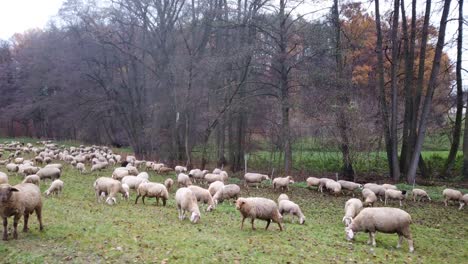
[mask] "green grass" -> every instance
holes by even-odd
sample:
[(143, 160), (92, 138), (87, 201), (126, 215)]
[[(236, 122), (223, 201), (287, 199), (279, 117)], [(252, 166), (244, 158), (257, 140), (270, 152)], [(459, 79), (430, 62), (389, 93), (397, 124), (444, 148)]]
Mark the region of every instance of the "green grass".
[[(225, 202), (208, 214), (203, 211), (200, 223), (195, 225), (186, 220), (178, 221), (173, 191), (166, 207), (154, 206), (154, 199), (134, 205), (135, 193), (131, 194), (131, 201), (119, 200), (117, 205), (111, 206), (96, 203), (92, 185), (97, 176), (111, 176), (111, 169), (96, 173), (82, 175), (66, 164), (61, 178), (65, 183), (63, 194), (58, 197), (44, 198), (43, 217), (45, 228), (44, 232), (39, 232), (35, 215), (30, 218), (30, 233), (19, 233), (19, 239), (0, 243), (0, 253), (3, 262), (18, 263), (44, 263), (57, 262), (88, 263), (103, 262), (110, 263), (119, 262), (158, 263), (166, 260), (170, 263), (309, 263), (381, 262), (400, 263), (406, 262), (431, 263), (464, 263), (468, 257), (468, 228), (466, 224), (468, 209), (459, 212), (456, 205), (443, 207), (440, 197), (443, 186), (424, 187), (436, 201), (429, 203), (405, 202), (404, 208), (411, 214), (414, 222), (411, 227), (415, 243), (415, 253), (409, 254), (406, 241), (401, 249), (396, 249), (397, 236), (377, 233), (377, 248), (366, 245), (367, 234), (359, 233), (353, 243), (348, 243), (344, 237), (344, 228), (341, 222), (344, 203), (349, 197), (334, 197), (304, 188), (304, 183), (295, 183), (287, 195), (301, 206), (307, 219), (305, 225), (298, 225), (296, 219), (292, 224), (289, 216), (285, 217), (284, 232), (279, 232), (277, 224), (272, 223), (268, 231), (263, 230), (265, 222), (256, 220), (257, 231), (252, 231), (247, 220), (244, 230), (240, 230), (241, 216), (232, 203)], [(279, 194), (268, 186), (258, 189), (242, 190), (242, 196), (261, 196), (276, 200)], [(150, 181), (161, 182), (167, 177), (150, 173)], [(20, 176), (10, 175), (10, 183), (15, 184), (21, 181)], [(41, 183), (41, 190), (45, 191), (49, 187)], [(401, 188), (410, 189), (408, 185), (400, 185)], [(232, 179), (232, 182), (240, 183), (239, 179)]]

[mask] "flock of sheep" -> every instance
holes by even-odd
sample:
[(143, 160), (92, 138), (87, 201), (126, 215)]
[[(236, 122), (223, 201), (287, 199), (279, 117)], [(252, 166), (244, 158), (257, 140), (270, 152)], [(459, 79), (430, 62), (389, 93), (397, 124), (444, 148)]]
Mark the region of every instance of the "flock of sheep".
[[(90, 172), (99, 171), (118, 164), (110, 177), (99, 177), (93, 184), (97, 202), (104, 200), (109, 205), (116, 204), (119, 193), (123, 199), (129, 199), (131, 190), (136, 192), (135, 205), (140, 197), (144, 205), (146, 198), (155, 198), (158, 206), (161, 199), (163, 207), (169, 198), (169, 193), (174, 184), (173, 178), (167, 178), (163, 183), (149, 182), (149, 175), (146, 171), (138, 172), (142, 168), (155, 171), (161, 174), (174, 171), (177, 175), (176, 182), (178, 188), (174, 196), (180, 220), (185, 219), (186, 213), (190, 213), (190, 222), (197, 223), (201, 217), (199, 203), (207, 204), (206, 212), (214, 210), (218, 204), (226, 200), (234, 199), (236, 208), (242, 216), (241, 229), (243, 229), (245, 219), (249, 218), (253, 230), (255, 219), (265, 220), (267, 230), (271, 222), (277, 223), (280, 230), (283, 230), (282, 223), (283, 215), (288, 214), (298, 217), (300, 224), (304, 224), (305, 218), (299, 205), (290, 200), (286, 194), (281, 194), (277, 201), (261, 197), (240, 197), (241, 187), (235, 184), (227, 184), (229, 177), (227, 172), (217, 168), (213, 171), (194, 169), (189, 171), (183, 166), (177, 166), (173, 169), (161, 163), (137, 160), (134, 156), (127, 156), (123, 159), (121, 155), (114, 154), (110, 148), (98, 146), (61, 147), (49, 141), (42, 141), (40, 146), (34, 146), (29, 143), (25, 145), (18, 142), (0, 144), (0, 159), (5, 151), (11, 153), (0, 162), (9, 173), (16, 173), (24, 176), (23, 182), (14, 186), (8, 185), (8, 175), (0, 171), (0, 214), (4, 223), (3, 240), (8, 240), (7, 217), (14, 216), (13, 237), (17, 239), (17, 225), (20, 218), (24, 216), (24, 232), (28, 230), (28, 216), (35, 211), (42, 231), (42, 200), (39, 188), (40, 182), (50, 179), (51, 183), (45, 195), (58, 194), (63, 190), (64, 182), (59, 179), (62, 173), (62, 163), (51, 163), (56, 159), (70, 164), (81, 173), (86, 173), (86, 165), (91, 166)], [(348, 181), (337, 181), (327, 178), (309, 177), (306, 182), (309, 188), (317, 187), (320, 192), (328, 191), (332, 194), (337, 195), (347, 192), (354, 196), (357, 190), (362, 192), (362, 201), (353, 197), (345, 203), (345, 214), (342, 220), (344, 224), (347, 240), (353, 239), (356, 232), (369, 232), (369, 243), (375, 246), (375, 231), (386, 233), (398, 233), (399, 239), (397, 247), (400, 247), (403, 237), (408, 240), (410, 252), (414, 250), (412, 238), (409, 226), (412, 221), (410, 215), (402, 209), (387, 207), (372, 207), (378, 200), (385, 201), (385, 206), (391, 200), (398, 200), (401, 207), (409, 193), (390, 184), (382, 184), (368, 183), (364, 185)], [(443, 192), (445, 206), (451, 200), (459, 201), (461, 210), (468, 201), (468, 194), (463, 195), (460, 191), (446, 188)], [(244, 188), (261, 185), (263, 181), (271, 179), (268, 175), (257, 173), (245, 173), (244, 178)], [(289, 184), (294, 183), (292, 176), (274, 178), (271, 182), (274, 190), (289, 191)], [(412, 189), (412, 200), (431, 199), (423, 189)], [(31, 161), (20, 156), (30, 154), (35, 156)], [(205, 184), (208, 188), (197, 186)]]

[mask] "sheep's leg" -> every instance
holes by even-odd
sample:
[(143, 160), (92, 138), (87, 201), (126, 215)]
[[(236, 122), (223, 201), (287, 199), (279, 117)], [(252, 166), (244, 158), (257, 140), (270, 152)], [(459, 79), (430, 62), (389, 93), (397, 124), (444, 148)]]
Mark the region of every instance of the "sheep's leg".
[(384, 205), (387, 205), (387, 197), (385, 197), (385, 200)]
[(369, 238), (367, 242), (368, 245), (372, 244), (372, 235), (370, 231), (369, 234)]
[(241, 230), (243, 230), (243, 228), (244, 222), (246, 218), (244, 216), (241, 222)]
[(3, 220), (3, 239), (4, 241), (8, 240), (8, 235), (7, 228), (8, 222), (7, 217), (4, 217)]
[(255, 218), (251, 218), (251, 220), (252, 230), (256, 230), (255, 225), (254, 227), (254, 222)]
[(447, 205), (448, 207), (447, 200), (449, 199), (445, 198), (444, 202), (446, 207)]
[(163, 204), (163, 206), (166, 206), (166, 199), (164, 198), (162, 198)]
[(135, 202), (136, 205), (138, 200), (140, 196), (140, 195), (137, 195)]
[(370, 236), (372, 240), (372, 246), (375, 247), (376, 247), (375, 234), (375, 232), (370, 232)]
[(265, 230), (267, 230), (271, 222), (270, 218), (268, 221), (267, 219), (267, 224)]
[(159, 206), (159, 197), (156, 197), (156, 205)]
[(14, 220), (13, 225), (14, 229), (13, 234), (13, 238), (16, 239), (18, 238), (17, 228), (19, 220), (21, 215), (19, 214), (18, 214), (14, 216)]
[(400, 203), (400, 207), (402, 207), (403, 206), (402, 201), (401, 199), (399, 202)]
[(404, 229), (402, 235), (408, 240), (409, 248), (409, 250), (411, 253), (414, 252), (414, 247), (412, 238), (411, 234), (409, 230), (409, 229), (408, 227), (405, 231)]
[(36, 208), (35, 210), (38, 221), (39, 222), (40, 230), (41, 231), (43, 230), (42, 215), (42, 208)]
[(145, 196), (147, 195), (143, 195), (142, 197), (142, 201), (144, 205), (145, 204), (144, 199), (145, 201)]
[(29, 228), (28, 227), (29, 213), (25, 213), (24, 216), (24, 221), (23, 232), (28, 232)]

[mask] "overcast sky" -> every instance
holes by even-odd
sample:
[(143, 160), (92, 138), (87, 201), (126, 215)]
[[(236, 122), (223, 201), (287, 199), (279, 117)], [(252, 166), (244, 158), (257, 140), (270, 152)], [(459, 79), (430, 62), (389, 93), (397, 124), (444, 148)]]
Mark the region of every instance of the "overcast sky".
[[(8, 40), (14, 33), (21, 33), (32, 28), (44, 28), (51, 17), (56, 15), (64, 0), (0, 0), (0, 39)], [(463, 59), (464, 68), (468, 70), (468, 55), (465, 51), (468, 51), (468, 26), (465, 26), (464, 35), (464, 51)], [(448, 26), (446, 39), (454, 38), (457, 30), (457, 21), (451, 21)], [(456, 58), (456, 41), (455, 41), (445, 49), (448, 53), (453, 62)], [(307, 8), (300, 8), (303, 10), (298, 10), (299, 13), (305, 13), (310, 7), (313, 11), (317, 9), (317, 4), (313, 4)], [(454, 7), (458, 1), (452, 0), (452, 10), (451, 17), (457, 17), (457, 11)], [(306, 0), (306, 2), (322, 2), (321, 8), (331, 5), (332, 1), (316, 1)], [(418, 8), (420, 14), (423, 13), (425, 1), (418, 0), (419, 7)], [(440, 14), (432, 16), (433, 23), (438, 26), (440, 19)], [(373, 4), (366, 1), (362, 1), (367, 3), (362, 7), (374, 10)], [(464, 4), (464, 17), (468, 16), (468, 4)], [(392, 3), (388, 0), (384, 1), (385, 5), (384, 10)], [(406, 1), (408, 14), (410, 11), (410, 1)], [(465, 71), (464, 75), (465, 85), (468, 80), (468, 75)], [(318, 16), (320, 14), (315, 14), (314, 17)]]

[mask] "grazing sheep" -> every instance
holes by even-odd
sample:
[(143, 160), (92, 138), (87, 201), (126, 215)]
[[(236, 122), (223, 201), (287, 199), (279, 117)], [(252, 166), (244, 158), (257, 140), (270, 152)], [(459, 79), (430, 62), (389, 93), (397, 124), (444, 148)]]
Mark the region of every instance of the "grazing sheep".
[(355, 216), (359, 214), (363, 207), (363, 203), (358, 199), (354, 198), (350, 198), (345, 204), (345, 206), (344, 208), (345, 214), (342, 220), (342, 222), (346, 225), (344, 226), (349, 226)]
[(431, 199), (425, 190), (419, 189), (418, 190), (417, 188), (412, 190), (413, 201), (416, 202), (416, 200), (420, 201), (423, 198), (427, 198), (430, 202), (431, 200)]
[(295, 203), (289, 200), (289, 197), (285, 194), (281, 194), (278, 199), (278, 205), (279, 211), (281, 215), (289, 214), (295, 216), (299, 217), (299, 223), (303, 225), (305, 221), (305, 217), (302, 212), (299, 206)]
[(40, 182), (40, 177), (37, 175), (29, 175), (26, 177), (25, 178), (22, 183), (31, 183), (36, 185), (39, 186)]
[(198, 186), (192, 185), (188, 187), (193, 193), (197, 199), (198, 202), (201, 202), (205, 204), (208, 204), (208, 206), (206, 210), (208, 212), (213, 210), (215, 206), (215, 203), (212, 196), (208, 190)]
[(196, 196), (195, 195), (190, 189), (184, 187), (177, 190), (175, 198), (179, 215), (179, 220), (183, 220), (185, 217), (185, 212), (187, 211), (191, 212), (191, 214), (190, 221), (193, 223), (197, 223), (201, 217), (198, 205)]
[(320, 178), (319, 181), (319, 185), (318, 187), (319, 191), (323, 193), (323, 187), (327, 185), (325, 184), (330, 180), (332, 179), (324, 178)]
[(362, 189), (362, 185), (354, 182), (342, 180), (339, 180), (338, 182), (341, 186), (342, 190), (347, 190), (351, 191), (351, 192), (354, 198), (354, 191), (357, 189)]
[(15, 158), (14, 161), (15, 164), (22, 164), (24, 160), (24, 158), (18, 157), (20, 158)]
[(193, 182), (202, 182), (204, 180), (205, 176), (208, 172), (207, 170), (203, 170), (203, 171), (199, 169), (194, 169), (190, 171), (188, 175), (195, 181)]
[(61, 171), (63, 167), (63, 165), (59, 163), (52, 163), (54, 164), (49, 164), (44, 167), (45, 168), (56, 168), (60, 170)]
[(276, 188), (284, 190), (285, 188), (288, 192), (289, 190), (289, 184), (294, 183), (294, 181), (292, 177), (290, 176), (286, 176), (288, 177), (280, 177), (273, 179), (272, 183), (273, 187), (274, 190), (278, 189)]
[(460, 191), (448, 188), (443, 190), (444, 202), (445, 206), (448, 206), (448, 201), (452, 200), (457, 201), (458, 201), (462, 198), (463, 194)]
[(25, 176), (30, 175), (36, 174), (40, 169), (39, 167), (29, 166), (30, 165), (23, 167), (22, 172)]
[(369, 244), (372, 243), (372, 246), (376, 247), (375, 236), (376, 230), (385, 233), (397, 233), (399, 237), (397, 248), (401, 248), (401, 243), (404, 236), (408, 241), (410, 253), (414, 251), (413, 242), (409, 226), (412, 222), (411, 216), (406, 212), (400, 209), (396, 208), (382, 207), (384, 208), (365, 208), (356, 216), (349, 226), (345, 228), (346, 236), (348, 240), (352, 240), (354, 238), (354, 234), (361, 231), (369, 232)]
[(123, 184), (119, 181), (111, 178), (105, 177), (100, 177), (95, 181), (93, 186), (94, 186), (97, 201), (100, 202), (101, 196), (102, 192), (103, 193), (109, 197), (106, 199), (106, 203), (110, 205), (114, 204), (117, 202), (115, 196), (116, 198), (117, 193), (121, 193), (124, 198), (128, 199), (129, 195), (128, 186), (125, 184)]
[(92, 172), (96, 171), (100, 171), (106, 168), (107, 168), (108, 164), (108, 162), (99, 162), (93, 165), (92, 166), (90, 171)]
[(117, 180), (121, 180), (123, 177), (128, 176), (130, 175), (128, 169), (124, 167), (117, 167), (119, 168), (115, 168), (112, 174), (112, 178)]
[(136, 205), (139, 198), (140, 197), (142, 197), (143, 204), (145, 204), (144, 200), (146, 196), (147, 197), (153, 197), (156, 199), (156, 203), (159, 207), (159, 198), (161, 198), (163, 203), (163, 206), (166, 206), (166, 201), (168, 200), (169, 196), (167, 188), (162, 184), (158, 183), (148, 182), (144, 182), (139, 185), (137, 191), (137, 196), (135, 202)]
[(459, 201), (460, 205), (459, 210), (462, 210), (464, 206), (468, 203), (468, 194), (464, 194), (466, 195), (463, 195), (461, 199)]
[(81, 174), (86, 173), (86, 169), (85, 164), (84, 164), (80, 162), (76, 164), (76, 168), (80, 173)]
[(390, 189), (394, 190), (398, 190), (397, 186), (390, 184), (382, 184), (381, 186), (387, 190)]
[(225, 200), (233, 198), (236, 200), (240, 193), (240, 188), (238, 185), (234, 184), (228, 184), (230, 185), (225, 185), (217, 191), (213, 197), (213, 199), (216, 205), (217, 204), (222, 202)]
[(174, 171), (175, 169), (176, 174), (179, 174), (183, 172), (187, 172), (187, 168), (183, 166), (175, 166)]
[(281, 221), (282, 223), (282, 217), (275, 202), (272, 200), (266, 198), (256, 197), (251, 197), (247, 198), (239, 197), (236, 202), (236, 209), (239, 210), (242, 216), (241, 229), (242, 231), (244, 222), (247, 217), (251, 219), (252, 230), (255, 230), (254, 221), (255, 219), (259, 219), (267, 221), (267, 224), (265, 230), (267, 230), (271, 222), (272, 221), (278, 223), (281, 232), (282, 230)]
[(381, 200), (379, 201), (383, 201), (384, 196), (385, 198), (385, 193), (386, 189), (380, 185), (373, 183), (368, 183), (364, 185), (364, 189), (365, 188), (369, 189), (374, 192), (376, 196)]
[(45, 195), (48, 196), (51, 194), (55, 194), (57, 197), (61, 192), (62, 190), (64, 185), (63, 181), (57, 179), (53, 181), (47, 191), (45, 191)]
[(6, 168), (8, 172), (18, 172), (19, 168), (17, 164), (11, 163), (10, 163), (6, 165)]
[(164, 184), (166, 187), (169, 192), (172, 187), (174, 183), (173, 179), (169, 178), (167, 178), (164, 183)]
[(228, 174), (221, 173), (219, 174), (207, 173), (204, 178), (206, 182), (210, 184), (216, 181), (226, 182), (228, 178), (227, 175)]
[(180, 173), (177, 178), (178, 187), (186, 187), (190, 185), (192, 185), (191, 181), (189, 176), (183, 173)]
[(165, 174), (170, 172), (174, 170), (173, 169), (168, 167), (161, 167), (160, 169), (159, 167), (158, 173), (161, 174)]
[(208, 189), (211, 195), (214, 196), (216, 193), (217, 192), (224, 186), (224, 183), (221, 181), (216, 181), (210, 184)]
[(50, 157), (45, 157), (44, 159), (44, 163), (48, 164), (52, 162), (52, 158)]
[(0, 184), (7, 184), (8, 182), (8, 178), (7, 174), (6, 174), (2, 172), (0, 172)]
[(140, 173), (135, 177), (138, 177), (144, 179), (149, 180), (149, 174), (146, 172), (142, 172)]
[(0, 215), (3, 220), (3, 240), (8, 240), (7, 222), (8, 217), (14, 216), (13, 233), (13, 238), (18, 239), (17, 228), (18, 222), (23, 215), (24, 217), (23, 233), (28, 231), (28, 223), (29, 215), (35, 212), (39, 222), (40, 230), (43, 231), (42, 216), (42, 201), (39, 187), (33, 184), (27, 183), (24, 183), (13, 186), (6, 184), (0, 184)]
[(327, 190), (328, 190), (336, 196), (337, 195), (340, 193), (341, 193), (341, 187), (340, 183), (337, 182), (333, 180), (329, 179), (326, 183), (325, 186)]
[(362, 195), (364, 199), (364, 205), (367, 206), (371, 206), (371, 208), (376, 201), (377, 201), (377, 197), (373, 191), (367, 188), (364, 188), (362, 191)]
[[(248, 187), (250, 183), (251, 184), (261, 184), (262, 181), (264, 180), (268, 180), (269, 178), (269, 176), (264, 174), (256, 173), (246, 173), (244, 176), (244, 181), (245, 187)], [(258, 189), (258, 185), (257, 185), (257, 189)]]
[(385, 205), (387, 205), (387, 200), (393, 199), (398, 200), (399, 200), (400, 206), (400, 207), (403, 206), (402, 202), (405, 198), (406, 199), (407, 194), (406, 190), (402, 190), (402, 191), (391, 189), (387, 189), (385, 193)]
[(320, 184), (320, 179), (318, 178), (313, 177), (309, 177), (309, 179), (308, 177), (306, 181), (307, 183), (307, 187), (309, 188), (313, 186), (317, 186), (317, 188)]
[(140, 184), (147, 182), (148, 182), (148, 180), (144, 178), (140, 177), (134, 176), (129, 175), (122, 178), (121, 182), (123, 183), (121, 184), (126, 184), (128, 185), (130, 189), (134, 189), (136, 190)]
[(139, 173), (138, 169), (136, 167), (132, 166), (129, 163), (126, 167), (126, 168), (128, 171), (129, 175), (137, 176)]
[(42, 180), (49, 179), (54, 180), (60, 178), (61, 174), (61, 173), (60, 169), (52, 167), (44, 167), (37, 172), (37, 174), (41, 179)]
[(212, 173), (215, 174), (220, 174), (222, 170), (218, 168), (215, 168)]

